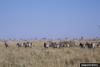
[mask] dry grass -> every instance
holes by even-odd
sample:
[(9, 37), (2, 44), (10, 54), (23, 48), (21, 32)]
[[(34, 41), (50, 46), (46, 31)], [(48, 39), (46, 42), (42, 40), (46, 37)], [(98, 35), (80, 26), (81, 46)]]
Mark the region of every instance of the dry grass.
[(27, 48), (21, 47), (23, 48), (17, 48), (14, 44), (16, 43), (14, 42), (15, 43), (10, 42), (10, 46), (9, 48), (5, 48), (2, 42), (0, 42), (0, 67), (79, 67), (80, 65), (80, 63), (85, 62), (89, 62), (100, 63), (100, 48), (93, 49), (89, 49), (73, 48), (68, 48), (52, 49), (54, 48), (45, 49), (43, 48), (42, 41), (40, 42), (41, 41), (37, 41), (35, 42), (34, 43), (34, 44), (32, 48)]

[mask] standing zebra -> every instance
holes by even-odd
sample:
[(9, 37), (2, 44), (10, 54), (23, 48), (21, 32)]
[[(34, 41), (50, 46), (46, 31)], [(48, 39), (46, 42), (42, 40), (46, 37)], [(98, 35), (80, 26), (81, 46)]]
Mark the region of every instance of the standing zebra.
[(44, 48), (49, 48), (49, 44), (45, 43), (44, 44)]
[(9, 47), (7, 43), (5, 41), (5, 44), (4, 44), (7, 49)]

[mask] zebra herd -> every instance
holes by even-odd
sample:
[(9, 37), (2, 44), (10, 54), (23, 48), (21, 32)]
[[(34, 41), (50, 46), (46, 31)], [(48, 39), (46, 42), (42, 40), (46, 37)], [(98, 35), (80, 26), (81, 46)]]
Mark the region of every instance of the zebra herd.
[(57, 42), (59, 43), (53, 42), (45, 42), (44, 44), (44, 48), (50, 48), (48, 47), (57, 48), (68, 47), (69, 48), (74, 47), (87, 48), (93, 48), (100, 47), (100, 43), (99, 42), (95, 43), (88, 42), (84, 43), (79, 42), (81, 43), (77, 44), (74, 43), (76, 42), (71, 41), (67, 41), (65, 42)]
[(67, 44), (63, 42), (62, 44), (62, 42), (58, 43), (54, 42), (45, 42), (44, 44), (44, 48), (50, 48), (48, 47), (57, 48), (66, 47), (70, 47), (70, 46), (67, 42)]
[(32, 43), (30, 42), (24, 42), (22, 43), (18, 43), (16, 44), (18, 48), (19, 47), (26, 47), (24, 48), (28, 47), (32, 48)]
[[(16, 45), (18, 48), (23, 47), (27, 48), (28, 47), (32, 48), (32, 42), (27, 42), (19, 43), (19, 41)], [(6, 41), (4, 44), (6, 48), (10, 47), (8, 43)]]
[[(49, 41), (45, 41), (47, 42), (43, 42), (43, 47), (46, 48), (50, 48), (48, 47), (55, 48), (61, 48), (66, 47), (70, 48), (74, 47), (87, 48), (93, 48), (100, 47), (100, 42), (87, 42), (83, 43), (81, 42), (78, 44), (77, 44), (73, 41), (63, 41), (57, 42)], [(23, 47), (28, 48), (26, 47), (32, 48), (32, 44), (33, 46), (32, 42), (30, 42), (26, 41), (28, 42), (24, 42), (18, 43), (20, 42), (16, 43), (16, 45), (18, 48)], [(7, 49), (9, 46), (7, 42), (4, 43), (4, 44)]]
[(84, 44), (80, 43), (79, 46), (82, 48), (93, 48), (100, 47), (100, 43), (91, 43), (87, 42)]

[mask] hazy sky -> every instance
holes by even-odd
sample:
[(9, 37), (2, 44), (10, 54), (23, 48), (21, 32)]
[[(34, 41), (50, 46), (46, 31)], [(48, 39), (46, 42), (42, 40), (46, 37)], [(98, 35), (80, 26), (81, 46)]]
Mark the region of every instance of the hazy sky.
[(99, 29), (100, 23), (100, 0), (0, 0), (0, 38), (27, 38), (32, 38), (36, 37), (40, 38), (44, 37), (51, 38), (61, 38), (68, 37), (70, 38), (83, 36), (86, 37), (96, 37), (96, 36), (100, 37), (100, 27)]

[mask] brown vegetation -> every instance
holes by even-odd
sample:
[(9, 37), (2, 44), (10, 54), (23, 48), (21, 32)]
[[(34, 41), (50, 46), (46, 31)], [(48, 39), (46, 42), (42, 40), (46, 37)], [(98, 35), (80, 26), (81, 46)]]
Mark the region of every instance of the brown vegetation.
[(32, 48), (28, 48), (20, 47), (22, 48), (17, 48), (15, 44), (17, 43), (16, 41), (14, 42), (10, 41), (7, 43), (11, 44), (8, 46), (10, 46), (9, 48), (5, 48), (5, 46), (3, 44), (5, 43), (1, 42), (0, 43), (0, 67), (79, 67), (80, 65), (80, 63), (89, 62), (100, 63), (100, 47), (93, 49), (85, 49), (74, 47), (76, 48), (51, 48), (45, 49), (43, 46), (43, 42), (41, 41), (34, 41), (33, 44)]

